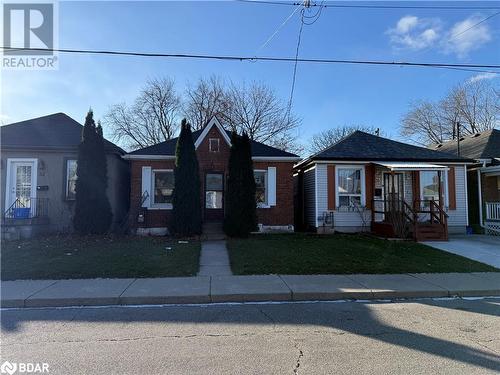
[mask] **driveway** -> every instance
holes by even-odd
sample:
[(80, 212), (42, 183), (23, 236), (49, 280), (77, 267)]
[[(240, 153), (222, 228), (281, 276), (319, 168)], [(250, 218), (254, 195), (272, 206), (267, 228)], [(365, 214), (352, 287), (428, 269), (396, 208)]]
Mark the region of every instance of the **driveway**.
[(462, 236), (450, 236), (449, 241), (445, 242), (435, 241), (422, 243), (436, 248), (472, 259), (495, 267), (500, 269), (500, 237), (481, 235)]

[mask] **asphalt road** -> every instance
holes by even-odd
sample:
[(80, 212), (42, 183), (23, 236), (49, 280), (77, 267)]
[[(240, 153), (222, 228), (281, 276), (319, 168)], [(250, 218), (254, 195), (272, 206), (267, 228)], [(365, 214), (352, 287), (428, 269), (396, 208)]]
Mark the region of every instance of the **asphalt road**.
[(147, 307), (127, 307), (2, 310), (1, 362), (48, 362), (50, 374), (334, 374), (422, 374), (478, 374), (500, 372), (500, 299), (479, 300), (426, 300), (392, 303), (363, 303), (359, 302), (185, 306)]

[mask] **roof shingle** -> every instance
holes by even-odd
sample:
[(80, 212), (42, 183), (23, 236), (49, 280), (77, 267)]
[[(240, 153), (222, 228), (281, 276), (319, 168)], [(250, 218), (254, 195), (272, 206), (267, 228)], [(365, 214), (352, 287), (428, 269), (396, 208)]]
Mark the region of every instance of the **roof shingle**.
[[(463, 138), (460, 142), (460, 154), (461, 156), (473, 159), (491, 159), (500, 157), (500, 130), (492, 129), (483, 132), (474, 134)], [(451, 140), (440, 144), (431, 146), (431, 148), (438, 151), (451, 153), (457, 156), (457, 140)]]
[[(1, 141), (2, 148), (37, 149), (68, 149), (77, 147), (81, 143), (81, 139), (83, 126), (75, 120), (63, 113), (56, 113), (49, 115), (10, 124), (0, 127)], [(109, 141), (105, 140), (105, 148), (109, 151), (124, 154), (124, 150)]]
[[(174, 156), (177, 141), (177, 137), (154, 145), (146, 147), (129, 153), (129, 155), (155, 155)], [(251, 141), (252, 157), (299, 157), (296, 155), (256, 141)], [(193, 140), (196, 142), (202, 131), (202, 130), (193, 131)], [(230, 138), (231, 136), (231, 132), (226, 130), (226, 132)]]
[(355, 132), (328, 148), (318, 153), (311, 156), (308, 160), (341, 160), (364, 161), (422, 161), (429, 162), (433, 161), (466, 162), (470, 160), (443, 152), (439, 152), (422, 147), (412, 145), (392, 140), (360, 131)]

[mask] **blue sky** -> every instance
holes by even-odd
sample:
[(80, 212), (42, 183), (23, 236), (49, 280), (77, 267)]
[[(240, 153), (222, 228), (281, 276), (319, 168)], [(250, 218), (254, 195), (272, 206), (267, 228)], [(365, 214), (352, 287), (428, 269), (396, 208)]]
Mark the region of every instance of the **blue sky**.
[[(102, 49), (153, 52), (246, 55), (255, 55), (256, 51), (292, 11), (295, 7), (234, 2), (59, 2), (59, 48)], [(1, 120), (6, 123), (63, 111), (82, 123), (89, 106), (93, 107), (96, 118), (102, 118), (110, 105), (122, 102), (131, 102), (147, 78), (166, 76), (174, 78), (179, 91), (183, 91), (187, 83), (214, 74), (237, 82), (257, 80), (267, 82), (285, 102), (289, 97), (293, 64), (278, 62), (238, 62), (60, 54), (59, 69), (54, 71), (2, 71)], [(460, 33), (474, 23), (497, 11), (493, 10), (390, 10), (325, 8), (315, 24), (303, 27), (300, 57), (347, 59), (472, 63), (500, 63), (499, 33), (500, 15), (450, 40), (450, 36)], [(299, 64), (295, 91), (293, 111), (303, 120), (298, 134), (305, 143), (312, 134), (327, 128), (347, 124), (365, 124), (380, 127), (385, 133), (397, 138), (399, 122), (411, 101), (422, 99), (439, 99), (450, 87), (473, 77), (498, 80), (498, 77), (443, 69), (341, 65)], [(300, 22), (298, 11), (258, 55), (290, 57), (294, 55)], [(446, 4), (465, 5), (471, 3), (449, 2)], [(410, 4), (405, 1), (391, 4)], [(488, 5), (486, 1), (474, 5)]]

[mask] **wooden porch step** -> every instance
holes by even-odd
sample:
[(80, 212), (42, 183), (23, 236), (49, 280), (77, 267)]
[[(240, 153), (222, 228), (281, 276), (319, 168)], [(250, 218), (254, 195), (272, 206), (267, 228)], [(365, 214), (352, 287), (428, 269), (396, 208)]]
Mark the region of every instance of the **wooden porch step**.
[(415, 237), (417, 241), (443, 241), (447, 240), (447, 235), (445, 225), (441, 224), (436, 224), (418, 223), (415, 228)]

